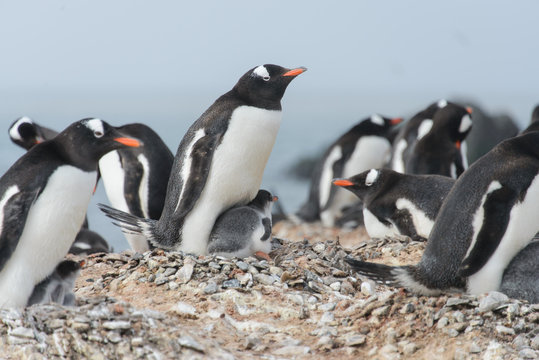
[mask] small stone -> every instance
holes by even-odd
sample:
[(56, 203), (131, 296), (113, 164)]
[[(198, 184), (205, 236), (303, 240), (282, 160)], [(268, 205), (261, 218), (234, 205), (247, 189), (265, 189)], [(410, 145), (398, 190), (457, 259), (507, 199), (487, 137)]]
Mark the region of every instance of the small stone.
[(448, 336), (453, 337), (457, 337), (459, 335), (459, 331), (453, 328), (449, 329), (447, 331)]
[(478, 308), (479, 312), (485, 312), (493, 310), (500, 306), (504, 304), (509, 300), (508, 296), (502, 293), (495, 291), (490, 291), (484, 298), (480, 300), (479, 306)]
[(341, 287), (341, 282), (334, 282), (329, 285), (331, 289), (335, 290), (336, 291), (340, 291)]
[(520, 350), (519, 353), (518, 352), (520, 358), (527, 359), (537, 359), (539, 356), (538, 352), (533, 350), (529, 348), (527, 348)]
[(399, 312), (402, 314), (414, 313), (413, 312), (415, 311), (415, 307), (414, 304), (410, 303), (408, 303), (404, 305)]
[(334, 315), (332, 312), (325, 312), (321, 317), (319, 322), (323, 324), (330, 323), (334, 321), (335, 320)]
[(324, 304), (319, 305), (318, 308), (319, 309), (325, 312), (329, 311), (333, 311), (335, 309), (336, 305), (335, 301), (330, 303)]
[(184, 265), (176, 272), (176, 276), (180, 283), (187, 283), (191, 279), (193, 272), (195, 264), (195, 262), (192, 258), (188, 257), (184, 260)]
[(35, 338), (33, 330), (28, 328), (22, 327), (18, 327), (8, 332), (9, 335), (12, 336), (20, 338), (33, 339)]
[(211, 262), (207, 265), (211, 268), (219, 271), (221, 268), (222, 267), (218, 264), (212, 261), (213, 262)]
[(252, 274), (248, 273), (238, 274), (236, 274), (235, 277), (240, 283), (243, 286), (245, 286), (249, 284), (250, 281), (252, 283), (253, 278)]
[(107, 321), (102, 324), (102, 327), (108, 330), (126, 330), (131, 328), (131, 323), (128, 321)]
[(179, 338), (178, 339), (178, 343), (183, 347), (190, 348), (197, 351), (204, 353), (205, 352), (205, 348), (203, 346), (190, 336), (186, 335)]
[(390, 310), (390, 306), (383, 306), (378, 308), (377, 308), (372, 311), (372, 315), (375, 316), (379, 317), (382, 316), (386, 316), (388, 315)]
[(107, 338), (111, 343), (115, 344), (119, 343), (122, 339), (121, 335), (118, 333), (114, 331), (107, 334)]
[(538, 350), (539, 350), (539, 333), (538, 335), (534, 335), (536, 336), (531, 340), (530, 344), (533, 349)]
[(210, 295), (216, 293), (218, 289), (216, 282), (210, 281), (204, 289), (204, 291), (203, 289), (204, 294)]
[(227, 280), (222, 283), (222, 287), (225, 288), (240, 288), (241, 286), (239, 280), (235, 279), (230, 279), (228, 280)]
[(48, 327), (53, 330), (63, 327), (64, 323), (64, 321), (60, 319), (52, 319), (48, 321), (47, 324)]
[(238, 261), (236, 264), (237, 267), (241, 270), (245, 272), (246, 271), (249, 269), (249, 265), (243, 261)]
[(483, 352), (482, 351), (481, 347), (474, 342), (470, 345), (469, 352), (473, 354), (479, 353)]
[(467, 304), (471, 301), (468, 299), (459, 298), (455, 297), (452, 297), (447, 300), (446, 305), (447, 307), (451, 307), (460, 305), (465, 304)]
[(172, 311), (179, 315), (188, 317), (192, 318), (196, 318), (197, 316), (197, 311), (195, 307), (187, 303), (179, 301), (172, 309)]
[(325, 335), (326, 336), (321, 336), (318, 340), (316, 345), (317, 349), (324, 350), (329, 350), (333, 348), (335, 344), (335, 342), (333, 338), (329, 336)]
[(375, 289), (371, 282), (366, 281), (361, 283), (361, 293), (367, 296), (371, 296), (375, 294)]
[(411, 355), (417, 351), (418, 347), (415, 343), (411, 342), (403, 346), (402, 351), (404, 355)]
[(264, 285), (272, 285), (275, 281), (275, 279), (271, 276), (265, 274), (259, 273), (260, 274), (256, 274), (253, 276), (254, 280)]
[(140, 347), (144, 345), (144, 339), (141, 337), (133, 337), (131, 340), (131, 345), (134, 347)]
[(276, 275), (280, 277), (283, 273), (283, 269), (280, 268), (275, 266), (270, 266), (269, 270), (270, 274)]
[(321, 243), (318, 243), (313, 246), (313, 251), (319, 254), (323, 252), (325, 249), (325, 244)]
[(364, 335), (353, 335), (346, 338), (345, 339), (345, 345), (348, 346), (360, 346), (366, 343), (366, 336)]
[(440, 329), (448, 325), (449, 321), (449, 319), (448, 318), (444, 316), (445, 317), (440, 318), (438, 321), (437, 325), (437, 329)]
[(497, 325), (496, 327), (496, 331), (501, 334), (514, 335), (515, 335), (515, 330), (511, 328), (506, 327), (501, 325)]
[(455, 311), (453, 314), (453, 319), (457, 322), (464, 322), (466, 318), (465, 319), (465, 315), (461, 312), (459, 311)]
[(530, 342), (529, 341), (525, 336), (521, 334), (514, 338), (512, 343), (518, 351), (519, 350), (530, 346)]
[(178, 289), (180, 285), (177, 283), (173, 281), (170, 281), (168, 284), (168, 288), (173, 291)]
[(249, 350), (253, 348), (261, 343), (261, 339), (258, 337), (254, 335), (251, 335), (247, 337), (245, 341), (245, 347), (248, 351)]

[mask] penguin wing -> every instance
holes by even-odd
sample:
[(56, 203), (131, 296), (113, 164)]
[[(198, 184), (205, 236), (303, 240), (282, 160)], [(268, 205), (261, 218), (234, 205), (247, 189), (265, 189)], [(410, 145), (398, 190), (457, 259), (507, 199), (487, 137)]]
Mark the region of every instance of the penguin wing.
[(181, 190), (179, 203), (174, 213), (174, 220), (181, 224), (183, 223), (183, 220), (193, 208), (198, 200), (207, 180), (209, 173), (216, 145), (220, 142), (223, 132), (213, 134), (207, 134), (199, 139), (195, 142), (189, 155), (190, 161), (190, 169), (188, 169), (189, 176), (185, 179)]
[(502, 187), (488, 194), (483, 206), (484, 214), (483, 222), (477, 235), (475, 244), (472, 245), (473, 247), (461, 264), (459, 271), (459, 276), (466, 277), (472, 275), (481, 269), (487, 262), (493, 254), (500, 243), (507, 229), (509, 223), (511, 210), (517, 199), (518, 193), (513, 189), (503, 185)]
[(0, 271), (2, 270), (16, 248), (23, 231), (29, 211), (41, 190), (41, 187), (35, 188), (31, 192), (26, 191), (18, 192), (11, 196), (0, 210), (3, 214), (2, 222), (0, 226)]

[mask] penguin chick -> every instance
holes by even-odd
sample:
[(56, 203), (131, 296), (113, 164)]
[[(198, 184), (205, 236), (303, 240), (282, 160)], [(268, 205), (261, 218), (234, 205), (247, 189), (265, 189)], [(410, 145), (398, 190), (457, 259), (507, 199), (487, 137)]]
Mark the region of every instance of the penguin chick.
[(355, 271), (385, 284), (402, 287), (414, 292), (426, 295), (438, 294), (443, 291), (456, 290), (476, 294), (499, 289), (504, 271), (516, 254), (527, 245), (539, 230), (539, 224), (535, 218), (539, 210), (539, 131), (530, 131), (516, 137), (503, 141), (478, 160), (458, 178), (442, 205), (428, 239), (425, 251), (418, 265), (400, 266), (390, 266), (351, 259), (347, 260)]
[(247, 257), (259, 252), (267, 254), (271, 251), (271, 241), (272, 219), (271, 214), (273, 203), (278, 199), (265, 190), (259, 190), (258, 194), (249, 204), (231, 208), (219, 216), (211, 232), (208, 247), (208, 253), (229, 257)]
[(375, 114), (370, 117), (362, 120), (331, 144), (316, 166), (312, 176), (308, 200), (296, 214), (301, 219), (311, 222), (321, 219), (323, 225), (330, 227), (335, 225), (335, 220), (342, 215), (342, 209), (353, 204), (357, 200), (352, 194), (332, 186), (331, 182), (332, 178), (349, 177), (368, 169), (382, 167), (389, 159), (391, 152), (391, 136), (393, 127), (401, 122), (401, 118), (388, 118)]
[(8, 131), (11, 141), (16, 144), (27, 150), (28, 150), (35, 145), (44, 141), (54, 138), (58, 133), (57, 131), (41, 126), (36, 123), (30, 118), (24, 115), (13, 122)]
[(539, 257), (539, 239), (536, 238), (514, 257), (505, 270), (502, 279), (500, 291), (513, 298), (523, 299), (533, 304), (539, 303), (539, 263), (537, 260)]
[(58, 264), (53, 273), (36, 285), (28, 301), (27, 306), (35, 304), (54, 302), (66, 306), (75, 306), (75, 297), (73, 290), (76, 280), (80, 273), (80, 271), (85, 262), (81, 261), (63, 260)]
[(282, 117), (281, 100), (287, 87), (294, 78), (304, 72), (306, 68), (287, 69), (277, 65), (259, 65), (245, 73), (231, 90), (217, 99), (188, 130), (180, 143), (171, 172), (163, 212), (159, 220), (138, 217), (112, 208), (105, 205), (100, 205), (101, 210), (126, 232), (142, 233), (154, 246), (169, 250), (180, 250), (188, 253), (206, 254), (209, 236), (217, 218), (224, 210), (236, 205), (245, 205), (255, 197), (260, 187), (264, 170), (275, 141)]
[(372, 238), (381, 238), (399, 235), (405, 235), (417, 241), (425, 241), (428, 237), (443, 201), (456, 181), (448, 177), (436, 175), (416, 175), (402, 174), (389, 169), (372, 169), (347, 179), (335, 179), (332, 183), (350, 191), (358, 197), (363, 204), (363, 219), (367, 233)]
[(0, 308), (21, 307), (26, 305), (35, 285), (52, 273), (57, 264), (64, 258), (82, 225), (90, 199), (93, 193), (97, 179), (99, 158), (108, 152), (124, 146), (139, 146), (139, 141), (125, 137), (113, 127), (100, 119), (88, 118), (74, 123), (52, 139), (36, 145), (15, 162), (0, 179)]

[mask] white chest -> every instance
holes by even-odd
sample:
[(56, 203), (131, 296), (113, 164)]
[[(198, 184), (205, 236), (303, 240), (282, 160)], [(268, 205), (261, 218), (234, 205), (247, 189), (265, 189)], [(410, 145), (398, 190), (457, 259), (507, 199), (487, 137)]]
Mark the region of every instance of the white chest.
[(379, 168), (384, 166), (390, 156), (391, 144), (386, 138), (378, 136), (362, 136), (359, 140), (350, 158), (347, 162), (344, 169), (343, 177), (350, 177), (372, 168)]
[(99, 162), (99, 166), (100, 172), (108, 199), (113, 207), (125, 212), (129, 212), (127, 204), (124, 197), (124, 172), (121, 165), (120, 157), (117, 151), (111, 151), (102, 157)]

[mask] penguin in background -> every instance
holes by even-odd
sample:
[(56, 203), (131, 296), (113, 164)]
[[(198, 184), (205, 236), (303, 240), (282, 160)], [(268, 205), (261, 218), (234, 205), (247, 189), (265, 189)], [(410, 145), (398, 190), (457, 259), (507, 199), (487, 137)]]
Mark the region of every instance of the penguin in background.
[[(58, 132), (40, 125), (27, 116), (23, 116), (13, 122), (8, 131), (11, 141), (16, 144), (27, 150), (44, 141), (52, 139), (58, 134)], [(83, 256), (86, 255), (99, 252), (110, 252), (110, 248), (106, 240), (97, 233), (89, 229), (88, 220), (86, 216), (84, 222), (74, 242), (68, 252), (69, 253)]]
[(218, 98), (189, 129), (181, 141), (175, 157), (168, 185), (164, 209), (159, 220), (138, 217), (101, 204), (100, 208), (120, 226), (124, 232), (142, 233), (154, 246), (169, 250), (179, 250), (189, 253), (202, 254), (206, 253), (210, 233), (217, 218), (221, 213), (232, 206), (247, 204), (255, 197), (260, 187), (264, 170), (275, 141), (282, 117), (281, 99), (287, 87), (294, 78), (304, 72), (306, 68), (287, 69), (280, 66), (267, 64), (258, 66), (248, 71), (239, 80), (233, 89)]
[(254, 255), (267, 259), (269, 258), (268, 254), (271, 250), (272, 215), (271, 215), (273, 203), (278, 199), (266, 190), (259, 190), (258, 194), (249, 204), (231, 208), (220, 215), (215, 224), (210, 235), (208, 246), (208, 253), (228, 257), (237, 257), (242, 258)]
[(76, 280), (80, 273), (81, 268), (86, 263), (83, 261), (63, 260), (58, 264), (53, 273), (36, 285), (28, 301), (27, 306), (35, 304), (49, 303), (54, 302), (66, 306), (75, 306), (75, 295), (73, 292)]
[(389, 159), (391, 151), (391, 131), (393, 127), (401, 122), (401, 118), (388, 118), (375, 114), (361, 121), (331, 144), (316, 166), (312, 176), (309, 197), (307, 201), (296, 214), (302, 220), (312, 222), (320, 219), (323, 225), (330, 227), (335, 225), (335, 221), (342, 215), (342, 209), (357, 202), (357, 198), (352, 194), (332, 186), (332, 179), (340, 177), (349, 177), (370, 168), (384, 166)]
[(44, 141), (54, 138), (58, 133), (57, 131), (41, 126), (36, 123), (30, 118), (26, 116), (24, 116), (15, 120), (9, 128), (8, 133), (12, 142), (27, 150), (28, 150), (35, 145)]
[(418, 265), (398, 266), (390, 266), (351, 259), (346, 259), (354, 270), (361, 274), (388, 285), (402, 287), (419, 294), (434, 295), (444, 291), (457, 290), (477, 294), (500, 289), (503, 273), (516, 254), (528, 245), (539, 230), (536, 215), (539, 211), (539, 131), (529, 131), (519, 136), (503, 141), (476, 162), (458, 178), (441, 207), (427, 242), (425, 251)]
[(14, 163), (0, 179), (0, 307), (22, 307), (26, 305), (35, 285), (51, 274), (60, 261), (64, 258), (82, 225), (88, 205), (96, 184), (99, 158), (108, 152), (124, 146), (139, 146), (139, 141), (126, 137), (101, 119), (89, 118), (74, 123), (52, 139), (36, 145)]
[(471, 108), (466, 108), (454, 103), (446, 102), (442, 104), (438, 103), (439, 108), (435, 113), (431, 121), (427, 120), (423, 121), (418, 129), (417, 139), (410, 147), (409, 158), (405, 160), (405, 173), (412, 174), (436, 174), (451, 177), (455, 179), (463, 173), (468, 167), (465, 138), (472, 128)]
[(405, 165), (410, 155), (410, 149), (417, 139), (419, 127), (420, 129), (423, 123), (430, 123), (436, 111), (447, 104), (447, 100), (440, 100), (433, 103), (413, 116), (410, 120), (406, 121), (400, 129), (393, 142), (391, 162), (391, 168), (395, 171), (402, 173), (405, 173)]
[[(125, 125), (118, 128), (122, 133), (141, 140), (144, 145), (137, 148), (120, 149), (110, 152), (101, 158), (99, 162), (99, 168), (107, 196), (112, 206), (117, 209), (141, 218), (147, 218), (156, 220), (160, 218), (164, 205), (168, 181), (174, 159), (173, 154), (155, 131), (143, 124), (134, 123)], [(150, 249), (150, 245), (143, 234), (124, 233), (127, 240), (133, 250), (142, 253)]]
[(418, 175), (402, 174), (389, 169), (372, 169), (347, 179), (334, 179), (333, 183), (351, 192), (359, 198), (363, 205), (363, 217), (366, 230), (371, 238), (383, 238), (398, 235), (405, 235), (417, 241), (424, 241), (428, 238), (441, 205), (454, 184), (455, 180), (448, 177), (436, 175)]

